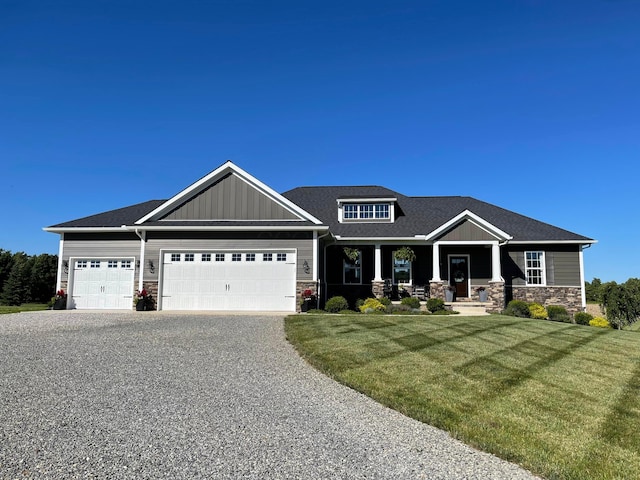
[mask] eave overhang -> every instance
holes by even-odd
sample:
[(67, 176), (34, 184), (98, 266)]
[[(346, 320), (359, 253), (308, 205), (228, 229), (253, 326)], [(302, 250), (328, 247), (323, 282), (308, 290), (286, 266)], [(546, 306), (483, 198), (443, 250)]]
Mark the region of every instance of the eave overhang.
[(498, 240), (502, 242), (510, 242), (513, 238), (512, 236), (469, 210), (465, 210), (449, 220), (425, 236), (425, 240), (430, 241), (438, 241), (436, 239), (455, 226), (467, 220), (496, 238)]

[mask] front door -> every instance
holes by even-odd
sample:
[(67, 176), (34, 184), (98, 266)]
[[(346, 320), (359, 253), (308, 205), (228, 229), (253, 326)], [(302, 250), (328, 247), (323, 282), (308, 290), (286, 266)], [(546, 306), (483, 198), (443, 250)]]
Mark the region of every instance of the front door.
[(456, 294), (457, 298), (469, 297), (469, 288), (468, 284), (469, 274), (469, 263), (468, 256), (449, 256), (449, 283), (456, 288)]

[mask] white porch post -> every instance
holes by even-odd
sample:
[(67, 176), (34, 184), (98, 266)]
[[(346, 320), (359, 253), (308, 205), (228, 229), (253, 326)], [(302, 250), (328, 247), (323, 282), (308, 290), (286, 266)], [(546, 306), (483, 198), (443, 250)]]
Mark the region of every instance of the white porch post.
[(432, 263), (433, 261), (432, 270), (432, 277), (431, 282), (438, 282), (442, 281), (440, 277), (440, 254), (439, 249), (440, 247), (439, 242), (434, 242), (432, 249)]
[[(61, 286), (63, 270), (63, 263), (64, 241), (64, 233), (61, 233), (60, 236), (59, 244), (58, 265), (56, 283), (56, 292), (60, 290)], [(68, 289), (68, 277), (67, 278), (67, 291)], [(70, 265), (69, 268), (73, 268)]]
[(584, 246), (580, 245), (579, 252), (579, 260), (580, 276), (581, 294), (581, 298), (582, 306), (583, 310), (586, 309), (586, 298), (585, 283), (584, 264), (583, 251), (583, 247)]
[(500, 247), (498, 242), (492, 242), (492, 275), (491, 282), (498, 282), (502, 281), (501, 272)]
[(373, 281), (378, 282), (382, 281), (382, 267), (381, 244), (375, 244), (374, 265), (374, 277)]
[(315, 229), (313, 232), (313, 241), (312, 264), (312, 280), (316, 282), (318, 281), (318, 250), (319, 244), (318, 233)]
[(145, 258), (145, 249), (146, 231), (142, 231), (142, 233), (140, 236), (141, 245), (140, 246), (140, 263), (139, 272), (138, 290), (141, 291), (144, 289), (143, 282), (144, 278)]

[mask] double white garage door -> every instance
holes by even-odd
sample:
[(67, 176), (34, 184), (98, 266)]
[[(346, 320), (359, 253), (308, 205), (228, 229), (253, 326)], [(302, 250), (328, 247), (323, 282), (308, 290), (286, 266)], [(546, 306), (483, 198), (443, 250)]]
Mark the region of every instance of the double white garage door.
[(226, 252), (164, 252), (161, 285), (161, 309), (166, 310), (216, 310), (239, 311), (295, 311), (296, 265), (294, 251), (230, 251)]

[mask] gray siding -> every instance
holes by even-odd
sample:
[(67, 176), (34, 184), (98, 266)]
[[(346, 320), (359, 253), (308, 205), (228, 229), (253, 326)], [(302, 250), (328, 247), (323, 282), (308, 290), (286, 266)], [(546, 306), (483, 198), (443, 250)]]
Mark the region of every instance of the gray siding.
[(467, 220), (448, 231), (437, 240), (444, 241), (478, 241), (497, 240), (494, 236)]
[[(72, 258), (132, 258), (139, 259), (140, 247), (140, 239), (134, 234), (66, 234), (64, 243), (63, 260), (68, 261)], [(68, 281), (68, 274), (62, 271), (62, 281)], [(70, 265), (69, 270), (73, 267)]]
[(229, 174), (222, 179), (177, 208), (163, 218), (167, 220), (295, 220), (299, 218), (234, 174)]
[(578, 246), (572, 246), (567, 247), (559, 246), (533, 245), (516, 249), (511, 248), (508, 252), (506, 266), (503, 258), (503, 270), (506, 280), (512, 279), (512, 285), (517, 286), (525, 286), (524, 273), (525, 266), (524, 251), (545, 251), (546, 278), (548, 286), (580, 286), (580, 268)]

